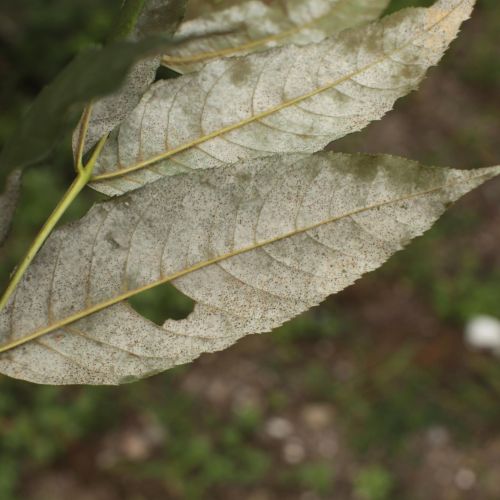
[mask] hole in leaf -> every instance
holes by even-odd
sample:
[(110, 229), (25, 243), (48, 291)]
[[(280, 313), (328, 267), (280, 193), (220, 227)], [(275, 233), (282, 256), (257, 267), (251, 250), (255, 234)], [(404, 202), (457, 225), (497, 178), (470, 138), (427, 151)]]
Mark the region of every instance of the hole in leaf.
[(182, 75), (177, 72), (169, 68), (162, 65), (163, 66), (160, 66), (156, 73), (156, 81), (161, 80), (173, 79), (177, 78)]
[(179, 320), (184, 319), (194, 310), (194, 301), (179, 291), (169, 283), (155, 287), (155, 288), (139, 294), (128, 300), (132, 307), (140, 314), (161, 327), (167, 319)]

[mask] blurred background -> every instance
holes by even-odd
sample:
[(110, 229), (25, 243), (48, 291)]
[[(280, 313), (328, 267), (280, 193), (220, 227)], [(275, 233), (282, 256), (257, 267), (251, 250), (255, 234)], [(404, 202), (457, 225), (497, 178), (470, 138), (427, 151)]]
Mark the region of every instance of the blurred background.
[[(41, 387), (0, 377), (0, 500), (154, 500), (158, 499), (263, 500), (425, 500), (498, 500), (500, 496), (500, 358), (491, 352), (474, 350), (464, 342), (465, 324), (480, 313), (500, 317), (500, 180), (493, 181), (463, 199), (427, 234), (376, 272), (274, 333), (250, 337), (227, 350), (150, 379), (119, 388)], [(433, 68), (418, 93), (402, 100), (384, 120), (333, 145), (336, 150), (396, 153), (430, 164), (470, 168), (500, 163), (500, 1), (479, 0), (477, 9), (439, 68)], [(116, 0), (2, 0), (0, 4), (0, 147), (34, 97), (82, 47), (105, 38), (121, 2)], [(3, 284), (10, 270), (73, 177), (68, 141), (45, 164), (26, 173), (22, 205), (16, 217), (14, 235), (3, 254), (0, 277)], [(133, 306), (157, 322), (186, 316), (192, 308), (190, 300), (168, 287), (135, 299)], [(98, 197), (89, 190), (71, 209), (67, 219), (81, 216)], [(408, 5), (430, 5), (430, 0), (392, 1), (390, 11)]]

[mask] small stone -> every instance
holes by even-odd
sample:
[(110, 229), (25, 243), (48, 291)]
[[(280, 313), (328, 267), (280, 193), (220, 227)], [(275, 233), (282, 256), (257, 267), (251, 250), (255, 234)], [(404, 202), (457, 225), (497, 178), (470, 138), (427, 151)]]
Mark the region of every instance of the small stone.
[(124, 436), (122, 443), (122, 447), (123, 453), (125, 458), (132, 461), (143, 461), (147, 459), (149, 455), (150, 451), (150, 447), (148, 441), (140, 434), (129, 433)]
[(500, 354), (500, 321), (496, 318), (484, 315), (480, 315), (471, 319), (467, 324), (465, 328), (465, 339), (467, 344), (471, 347), (477, 349), (483, 349), (490, 350), (497, 354)]
[(428, 430), (427, 434), (427, 438), (430, 444), (435, 447), (441, 447), (445, 445), (449, 442), (449, 433), (444, 427), (440, 427), (436, 426)]
[(303, 408), (301, 416), (306, 426), (313, 430), (319, 431), (324, 429), (328, 427), (332, 424), (333, 418), (333, 412), (331, 407), (327, 405), (319, 404), (312, 404)]
[(265, 429), (266, 433), (271, 437), (275, 439), (283, 440), (291, 435), (293, 431), (293, 427), (291, 423), (287, 420), (283, 418), (279, 417), (273, 417), (266, 422)]
[(327, 459), (331, 459), (335, 457), (339, 451), (339, 444), (337, 439), (333, 436), (324, 436), (318, 444), (317, 447), (319, 454), (323, 457)]
[(290, 464), (296, 464), (300, 463), (304, 460), (305, 456), (305, 450), (303, 444), (298, 440), (291, 440), (284, 445), (283, 450), (283, 457), (286, 462)]
[(455, 483), (458, 488), (462, 490), (469, 490), (473, 488), (476, 483), (477, 478), (475, 473), (470, 469), (466, 468), (462, 468), (457, 471), (455, 478)]

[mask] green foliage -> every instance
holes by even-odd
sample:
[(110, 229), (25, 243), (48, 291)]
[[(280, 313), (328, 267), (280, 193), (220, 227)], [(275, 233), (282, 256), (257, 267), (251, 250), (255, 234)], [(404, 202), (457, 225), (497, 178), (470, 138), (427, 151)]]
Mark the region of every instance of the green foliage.
[(292, 473), (294, 477), (294, 482), (301, 488), (314, 492), (319, 495), (326, 495), (332, 490), (334, 478), (334, 469), (330, 463), (320, 462), (311, 462), (296, 468)]
[(102, 49), (90, 49), (78, 55), (61, 73), (54, 81), (43, 90), (13, 134), (12, 139), (5, 145), (0, 158), (0, 167), (2, 176), (18, 167), (24, 167), (44, 159), (67, 130), (75, 127), (86, 103), (97, 97), (109, 94), (122, 83), (133, 63), (165, 46), (164, 39), (148, 39), (136, 43), (128, 42), (117, 42)]
[(337, 311), (331, 310), (327, 315), (320, 311), (314, 311), (304, 314), (288, 325), (280, 328), (274, 332), (274, 341), (278, 343), (288, 344), (292, 341), (308, 341), (312, 339), (316, 340), (323, 339), (332, 339), (338, 336), (339, 331), (344, 327), (341, 311)]
[[(112, 93), (121, 86), (134, 63), (154, 54), (161, 54), (167, 46), (172, 27), (182, 16), (181, 10), (182, 1), (173, 2), (166, 7), (162, 7), (164, 11), (160, 19), (155, 11), (154, 28), (150, 18), (140, 25), (141, 37), (138, 41), (119, 41), (133, 30), (144, 6), (144, 1), (137, 3), (128, 2), (124, 4), (118, 23), (120, 27), (114, 36), (115, 41), (102, 48), (90, 47), (78, 54), (71, 63), (66, 66), (52, 82), (43, 89), (20, 122), (3, 148), (0, 157), (0, 183), (9, 172), (17, 168), (22, 168), (45, 159), (67, 131), (75, 128), (85, 105), (95, 99)], [(163, 23), (166, 32), (160, 35), (157, 24)], [(171, 12), (174, 6), (177, 12)], [(174, 15), (174, 21), (168, 16)]]
[(124, 0), (121, 9), (121, 14), (112, 33), (110, 38), (113, 40), (119, 40), (125, 38), (133, 31), (139, 17), (144, 7), (146, 0)]
[(229, 483), (247, 485), (260, 481), (269, 470), (270, 460), (266, 453), (248, 444), (261, 425), (258, 415), (249, 409), (235, 413), (233, 421), (225, 422), (214, 412), (200, 411), (200, 405), (175, 388), (176, 375), (169, 375), (139, 391), (130, 385), (117, 390), (109, 388), (69, 390), (46, 387), (33, 391), (31, 387), (2, 379), (0, 383), (0, 498), (7, 500), (16, 498), (13, 492), (18, 488), (21, 470), (32, 470), (54, 461), (66, 451), (91, 436), (95, 438), (106, 429), (120, 429), (122, 415), (139, 411), (147, 404), (147, 411), (168, 433), (166, 451), (154, 460), (139, 463), (119, 461), (109, 472), (113, 475), (131, 474), (136, 481), (144, 478), (167, 485), (171, 492), (187, 499), (201, 498), (209, 489)]
[(116, 420), (116, 413), (113, 406), (109, 405), (109, 399), (105, 391), (77, 391), (71, 395), (57, 389), (47, 388), (41, 391), (34, 391), (30, 388), (3, 380), (0, 383), (0, 464), (0, 498), (8, 500), (17, 498), (14, 494), (21, 478), (21, 471), (35, 469), (56, 459), (72, 444), (93, 432), (97, 432)]
[[(389, 275), (404, 272), (403, 280), (416, 289), (430, 304), (441, 320), (460, 325), (467, 321), (474, 315), (480, 314), (497, 315), (500, 298), (500, 289), (498, 285), (500, 274), (497, 269), (485, 265), (474, 250), (463, 246), (458, 252), (455, 246), (460, 245), (462, 232), (470, 231), (471, 235), (480, 223), (481, 215), (472, 209), (462, 214), (450, 214), (441, 228), (431, 230), (425, 238), (416, 241), (414, 246), (410, 247), (405, 255), (397, 256), (384, 271)], [(422, 261), (421, 254), (432, 255), (432, 259)]]
[(426, 7), (430, 6), (433, 2), (433, 0), (392, 0), (387, 9), (386, 14), (392, 13), (403, 8), (414, 7)]
[(382, 467), (376, 466), (372, 466), (363, 469), (358, 473), (355, 482), (354, 489), (356, 494), (360, 500), (389, 500), (392, 488), (393, 488), (393, 479), (390, 473)]
[(133, 308), (141, 314), (155, 323), (161, 325), (168, 319), (182, 319), (188, 316), (192, 311), (195, 303), (188, 297), (176, 290), (172, 284), (166, 284), (132, 298), (130, 302)]
[(4, 32), (0, 52), (4, 65), (2, 69), (2, 94), (0, 98), (2, 113), (0, 117), (0, 142), (2, 146), (13, 133), (21, 115), (27, 111), (32, 101), (43, 87), (54, 78), (69, 61), (81, 50), (105, 39), (120, 6), (121, 0), (111, 0), (107, 2), (95, 0), (68, 2), (64, 0), (53, 0), (49, 3), (40, 1), (22, 0), (4, 0), (0, 7), (0, 14), (12, 28)]

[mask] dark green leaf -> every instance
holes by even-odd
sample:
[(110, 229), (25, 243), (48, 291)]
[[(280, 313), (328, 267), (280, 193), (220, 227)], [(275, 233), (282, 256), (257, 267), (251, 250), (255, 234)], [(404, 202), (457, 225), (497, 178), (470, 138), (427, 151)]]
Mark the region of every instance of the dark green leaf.
[(4, 179), (8, 173), (17, 168), (21, 168), (41, 160), (46, 157), (58, 140), (67, 129), (76, 125), (84, 104), (90, 100), (113, 92), (126, 77), (132, 64), (150, 54), (159, 51), (166, 43), (161, 37), (137, 42), (117, 42), (103, 49), (90, 49), (78, 55), (59, 75), (54, 81), (41, 92), (5, 147), (0, 157), (0, 178)]
[[(9, 173), (17, 168), (22, 168), (42, 160), (47, 156), (66, 130), (75, 127), (86, 103), (92, 100), (112, 93), (122, 85), (134, 64), (143, 59), (161, 53), (168, 44), (168, 38), (175, 29), (182, 16), (184, 0), (147, 0), (137, 26), (138, 33), (133, 38), (140, 38), (154, 31), (154, 35), (138, 41), (121, 41), (115, 42), (102, 49), (92, 48), (78, 55), (39, 95), (6, 145), (0, 156), (0, 188)], [(159, 18), (163, 23), (165, 36), (159, 36)], [(147, 31), (149, 25), (154, 25), (157, 29)]]
[(21, 171), (16, 171), (11, 173), (11, 174), (8, 178), (4, 192), (0, 194), (0, 248), (8, 235), (19, 196), (21, 183)]
[[(82, 151), (85, 153), (97, 143), (99, 139), (121, 124), (138, 103), (143, 95), (149, 88), (154, 81), (162, 58), (159, 55), (140, 61), (133, 66), (125, 82), (110, 95), (94, 103)], [(161, 35), (169, 38), (174, 33), (184, 14), (185, 0), (150, 0), (142, 1), (143, 7), (139, 18), (137, 9), (142, 0), (127, 0), (122, 9), (122, 18), (120, 22), (122, 34), (132, 41), (149, 36)], [(80, 145), (80, 126), (74, 133), (73, 144), (75, 153)], [(132, 31), (125, 33), (128, 28), (133, 24)]]

